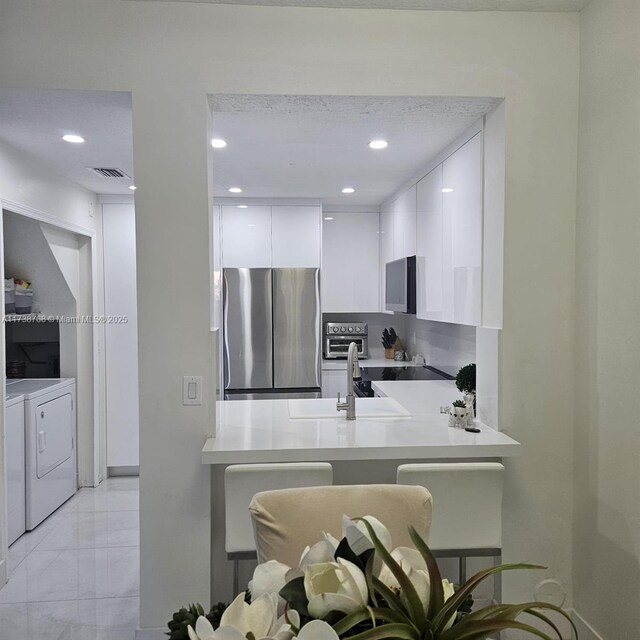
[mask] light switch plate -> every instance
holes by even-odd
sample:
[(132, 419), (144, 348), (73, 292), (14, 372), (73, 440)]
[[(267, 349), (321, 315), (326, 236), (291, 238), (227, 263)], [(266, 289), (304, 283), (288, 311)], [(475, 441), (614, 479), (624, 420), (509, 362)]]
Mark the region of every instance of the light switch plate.
[(202, 376), (183, 376), (183, 405), (187, 406), (192, 405), (202, 405)]

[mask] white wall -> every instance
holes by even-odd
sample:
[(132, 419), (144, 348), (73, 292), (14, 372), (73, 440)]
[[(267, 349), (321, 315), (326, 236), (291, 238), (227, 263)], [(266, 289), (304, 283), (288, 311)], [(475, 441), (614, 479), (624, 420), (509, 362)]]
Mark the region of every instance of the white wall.
[(640, 4), (635, 0), (593, 0), (582, 15), (577, 246), (575, 488), (574, 560), (575, 608), (606, 639), (637, 637), (640, 626), (640, 464), (640, 420), (635, 407), (640, 369), (640, 283), (640, 177)]
[[(183, 602), (209, 599), (202, 572), (206, 561), (207, 473), (200, 468), (199, 451), (210, 408), (180, 406), (181, 375), (202, 375), (210, 382), (208, 354), (209, 302), (203, 294), (209, 286), (207, 127), (205, 92), (389, 95), (477, 95), (506, 97), (507, 146), (504, 319), (500, 348), (501, 428), (524, 444), (524, 456), (508, 464), (505, 503), (505, 560), (531, 559), (550, 566), (543, 574), (512, 574), (504, 580), (508, 599), (531, 598), (534, 585), (544, 576), (554, 576), (571, 587), (572, 434), (572, 373), (575, 202), (578, 83), (578, 16), (574, 14), (332, 10), (96, 0), (58, 0), (54, 11), (44, 10), (38, 0), (14, 0), (4, 6), (0, 30), (0, 86), (133, 90), (140, 340), (142, 627), (163, 626), (170, 612)], [(175, 315), (166, 292), (180, 286), (185, 313)]]

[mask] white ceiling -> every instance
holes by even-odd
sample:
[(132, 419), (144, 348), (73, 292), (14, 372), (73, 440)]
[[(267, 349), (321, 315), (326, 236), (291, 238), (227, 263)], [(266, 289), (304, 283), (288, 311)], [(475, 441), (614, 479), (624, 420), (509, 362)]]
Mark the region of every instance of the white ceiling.
[[(0, 89), (0, 139), (24, 152), (69, 179), (97, 193), (108, 194), (132, 193), (128, 188), (130, 181), (125, 179), (110, 179), (102, 178), (88, 171), (86, 167), (118, 168), (133, 178), (133, 157), (131, 97), (129, 93), (93, 91), (61, 91)], [(87, 140), (82, 144), (70, 144), (62, 141), (61, 136), (68, 133), (77, 133)]]
[(206, 2), (216, 4), (313, 7), (372, 9), (447, 10), (474, 11), (580, 11), (590, 0), (181, 0), (189, 2)]
[[(497, 98), (474, 98), (280, 96), (223, 95), (209, 97), (213, 115), (213, 135), (229, 142), (226, 148), (214, 151), (214, 196), (229, 196), (228, 187), (237, 186), (243, 188), (242, 197), (301, 197), (320, 198), (328, 205), (379, 205), (411, 178), (436, 155), (499, 102)], [(381, 151), (369, 150), (368, 141), (379, 138), (387, 140), (390, 147)], [(347, 185), (356, 188), (355, 195), (343, 195), (340, 190)]]

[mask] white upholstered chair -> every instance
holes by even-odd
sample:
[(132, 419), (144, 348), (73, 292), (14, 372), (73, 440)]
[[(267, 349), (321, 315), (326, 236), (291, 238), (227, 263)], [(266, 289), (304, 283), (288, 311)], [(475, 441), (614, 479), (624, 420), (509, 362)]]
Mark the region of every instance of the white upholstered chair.
[[(467, 557), (489, 556), (499, 563), (502, 555), (502, 507), (504, 468), (502, 464), (485, 462), (467, 463), (433, 463), (401, 465), (397, 470), (397, 483), (401, 485), (415, 485), (427, 488), (433, 497), (434, 516), (429, 545), (436, 557), (459, 557), (460, 582), (466, 581), (466, 561)], [(501, 582), (497, 573), (495, 585), (496, 601), (501, 602)]]
[(321, 540), (323, 530), (340, 539), (342, 531), (342, 516), (356, 517), (371, 515), (380, 520), (389, 530), (395, 546), (412, 546), (408, 530), (409, 525), (413, 525), (421, 536), (427, 538), (431, 521), (431, 494), (422, 487), (404, 487), (396, 485), (347, 485), (339, 486), (261, 492), (254, 496), (250, 508), (254, 524), (258, 562), (277, 560), (293, 567), (297, 566), (304, 548)]
[(228, 558), (234, 562), (234, 594), (238, 592), (238, 561), (242, 559), (252, 559), (256, 557), (253, 528), (249, 508), (253, 495), (266, 489), (282, 489), (296, 487), (324, 486), (333, 484), (333, 469), (330, 463), (274, 463), (272, 464), (243, 464), (228, 466), (225, 471), (225, 548)]

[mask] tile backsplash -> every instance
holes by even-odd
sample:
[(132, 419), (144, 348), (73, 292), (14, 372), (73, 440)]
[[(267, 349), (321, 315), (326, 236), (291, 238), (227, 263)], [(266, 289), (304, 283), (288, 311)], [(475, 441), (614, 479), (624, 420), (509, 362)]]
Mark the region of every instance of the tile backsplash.
[(418, 354), (422, 355), (427, 363), (451, 375), (456, 375), (459, 369), (469, 363), (476, 362), (476, 328), (472, 327), (417, 319), (415, 316), (405, 316), (404, 334), (406, 337), (407, 349), (410, 355)]
[(323, 321), (346, 322), (368, 322), (368, 328), (370, 357), (383, 357), (384, 349), (381, 343), (382, 330), (393, 326), (405, 346), (409, 357), (418, 354), (424, 356), (427, 363), (454, 376), (462, 366), (476, 361), (476, 328), (466, 326), (421, 320), (409, 315), (395, 314), (355, 313), (357, 314), (324, 314)]

